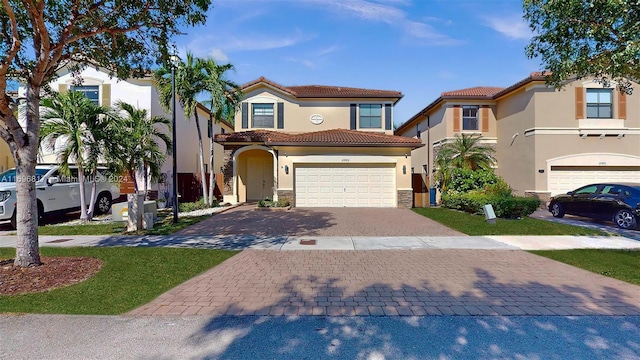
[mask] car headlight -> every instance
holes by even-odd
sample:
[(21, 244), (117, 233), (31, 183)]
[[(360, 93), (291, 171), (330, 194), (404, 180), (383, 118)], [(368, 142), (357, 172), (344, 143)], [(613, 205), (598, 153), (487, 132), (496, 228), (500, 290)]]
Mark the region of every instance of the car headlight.
[(0, 191), (0, 202), (3, 202), (7, 200), (11, 195), (11, 191)]

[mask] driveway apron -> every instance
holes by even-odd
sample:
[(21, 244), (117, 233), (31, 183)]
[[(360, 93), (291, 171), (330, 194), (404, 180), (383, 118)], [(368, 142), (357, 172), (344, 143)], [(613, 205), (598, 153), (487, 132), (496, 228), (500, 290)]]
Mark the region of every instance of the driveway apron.
[(439, 250), (371, 250), (363, 251), (307, 250), (292, 251), (246, 250), (212, 269), (182, 284), (129, 314), (134, 315), (336, 315), (352, 316), (431, 315), (640, 315), (640, 287), (517, 250)]
[(287, 211), (279, 210), (258, 210), (255, 204), (248, 204), (224, 212), (177, 232), (176, 235), (231, 235), (240, 236), (244, 235), (261, 236), (466, 236), (461, 233), (420, 215), (406, 208), (293, 208)]

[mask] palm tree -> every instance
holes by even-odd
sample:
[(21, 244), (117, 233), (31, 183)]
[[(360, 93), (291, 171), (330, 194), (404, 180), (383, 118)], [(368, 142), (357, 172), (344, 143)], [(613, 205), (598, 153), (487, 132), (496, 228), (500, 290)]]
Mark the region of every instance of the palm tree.
[[(149, 116), (146, 109), (138, 109), (127, 103), (119, 101), (115, 104), (115, 110), (119, 113), (120, 123), (117, 139), (119, 144), (117, 153), (111, 156), (111, 162), (117, 166), (122, 171), (126, 171), (134, 183), (135, 192), (139, 193), (139, 185), (137, 179), (137, 172), (143, 173), (144, 191), (146, 197), (149, 180), (156, 181), (160, 178), (162, 165), (166, 158), (161, 146), (162, 144), (167, 154), (171, 156), (172, 146), (172, 141), (168, 134), (171, 130), (171, 123), (168, 118), (157, 116)], [(160, 129), (166, 126), (167, 132)]]
[(475, 134), (468, 134), (456, 135), (454, 139), (443, 144), (436, 155), (435, 163), (438, 169), (435, 175), (437, 181), (442, 191), (446, 191), (451, 175), (452, 168), (464, 168), (473, 170), (482, 169), (489, 169), (496, 164), (496, 160), (494, 156), (495, 151), (494, 148), (481, 142), (482, 136)]
[(212, 131), (209, 135), (209, 144), (210, 148), (209, 165), (210, 172), (209, 185), (209, 206), (213, 206), (213, 198), (215, 182), (214, 172), (214, 142), (213, 123), (221, 119), (229, 120), (233, 118), (243, 96), (239, 85), (227, 79), (224, 73), (230, 70), (235, 70), (232, 64), (219, 65), (212, 59), (201, 60), (201, 65), (206, 77), (205, 88), (210, 98), (204, 103), (209, 105), (210, 112), (209, 127)]
[[(81, 211), (80, 218), (84, 223), (92, 218), (95, 199), (95, 185), (98, 164), (104, 153), (109, 151), (107, 147), (112, 146), (111, 137), (114, 127), (112, 122), (113, 118), (108, 108), (97, 105), (79, 92), (70, 91), (64, 94), (56, 93), (53, 97), (41, 99), (41, 105), (44, 109), (41, 114), (42, 124), (40, 136), (42, 146), (56, 152), (60, 166), (60, 171), (65, 175), (71, 175), (69, 165), (76, 162), (78, 169), (78, 178), (80, 189), (80, 203)], [(89, 202), (89, 209), (87, 209), (87, 200), (85, 196), (85, 174), (92, 174), (93, 182), (92, 192)], [(55, 145), (59, 139), (62, 144), (57, 149)]]
[[(197, 130), (199, 145), (199, 155), (202, 189), (204, 202), (208, 204), (208, 198), (205, 175), (205, 168), (203, 143), (197, 108), (198, 102), (195, 98), (206, 90), (206, 76), (203, 70), (201, 61), (193, 57), (192, 53), (187, 53), (186, 62), (180, 61), (175, 72), (175, 89), (177, 97), (187, 119), (194, 115)], [(157, 85), (160, 103), (167, 111), (171, 111), (172, 87), (171, 70), (164, 67), (162, 67), (153, 72), (153, 78)]]

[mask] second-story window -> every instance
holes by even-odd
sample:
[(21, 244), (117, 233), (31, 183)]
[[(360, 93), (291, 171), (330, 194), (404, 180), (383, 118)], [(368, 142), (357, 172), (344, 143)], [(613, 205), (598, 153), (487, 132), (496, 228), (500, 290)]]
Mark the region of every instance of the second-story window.
[(274, 108), (273, 104), (254, 103), (252, 106), (252, 128), (274, 128)]
[(462, 106), (462, 131), (473, 131), (478, 130), (478, 112), (479, 106)]
[(359, 121), (360, 119), (359, 128), (382, 128), (382, 105), (378, 104), (360, 104), (359, 107)]
[(97, 105), (100, 105), (99, 96), (99, 87), (98, 85), (92, 86), (88, 86), (85, 85), (81, 86), (72, 86), (69, 90), (82, 93), (86, 97)]
[(586, 93), (587, 113), (587, 118), (612, 118), (612, 89), (587, 89)]

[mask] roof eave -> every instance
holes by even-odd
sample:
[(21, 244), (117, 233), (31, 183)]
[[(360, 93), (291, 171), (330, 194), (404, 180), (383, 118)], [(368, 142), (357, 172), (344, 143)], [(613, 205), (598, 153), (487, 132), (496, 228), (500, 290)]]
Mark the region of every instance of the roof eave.
[(425, 145), (421, 143), (409, 144), (402, 144), (380, 143), (339, 143), (331, 142), (333, 143), (321, 142), (268, 142), (267, 145), (274, 146), (289, 146), (312, 147), (366, 147), (405, 148), (409, 148), (416, 149)]

